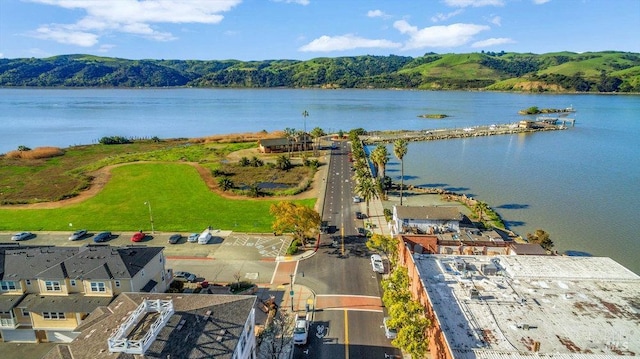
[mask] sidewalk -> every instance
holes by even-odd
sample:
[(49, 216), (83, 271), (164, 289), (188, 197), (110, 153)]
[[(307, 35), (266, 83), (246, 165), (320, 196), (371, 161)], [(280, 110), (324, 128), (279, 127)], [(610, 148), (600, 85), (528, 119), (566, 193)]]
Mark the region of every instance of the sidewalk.
[[(390, 236), (391, 234), (389, 227), (384, 215), (384, 208), (381, 199), (374, 199), (369, 202), (369, 218), (366, 219), (365, 222), (369, 222), (373, 224), (373, 228), (367, 228), (373, 233), (379, 234), (381, 235)], [(363, 213), (367, 213), (366, 210), (366, 203), (361, 201), (362, 211)]]

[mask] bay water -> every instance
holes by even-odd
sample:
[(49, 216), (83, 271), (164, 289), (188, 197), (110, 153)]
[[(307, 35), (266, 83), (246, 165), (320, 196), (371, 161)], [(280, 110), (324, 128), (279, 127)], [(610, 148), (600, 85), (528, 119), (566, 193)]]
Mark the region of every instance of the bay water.
[[(572, 250), (611, 257), (636, 273), (640, 273), (640, 232), (637, 225), (640, 201), (640, 95), (546, 94), (518, 94), (514, 93), (383, 90), (253, 89), (0, 89), (0, 153), (6, 153), (22, 145), (33, 148), (43, 146), (63, 147), (96, 143), (103, 136), (178, 138), (232, 133), (282, 130), (288, 127), (302, 130), (320, 127), (329, 132), (360, 127), (369, 130), (459, 128), (515, 122), (523, 118), (516, 113), (528, 107), (551, 108), (573, 107), (578, 111), (568, 116), (576, 120), (575, 127), (559, 131), (410, 143), (405, 158), (405, 183), (442, 188), (469, 195), (486, 202), (500, 214), (512, 230), (522, 236), (541, 228), (549, 233), (558, 251)], [(395, 181), (400, 179), (400, 164), (389, 145), (391, 157), (387, 172)], [(448, 114), (446, 119), (432, 120), (417, 117), (429, 113)]]

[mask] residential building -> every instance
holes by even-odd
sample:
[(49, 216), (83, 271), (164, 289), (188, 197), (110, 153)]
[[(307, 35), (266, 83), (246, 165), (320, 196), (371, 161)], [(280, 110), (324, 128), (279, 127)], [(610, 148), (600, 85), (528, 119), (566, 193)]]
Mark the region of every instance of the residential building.
[(260, 139), (258, 142), (259, 151), (263, 153), (275, 153), (291, 151), (304, 151), (313, 149), (313, 139), (308, 133), (290, 138), (272, 138)]
[(7, 342), (70, 342), (77, 334), (76, 330), (93, 310), (99, 307), (108, 305), (121, 292), (164, 292), (171, 280), (171, 273), (166, 270), (162, 247), (129, 246), (125, 247), (114, 247), (106, 245), (87, 245), (78, 247), (28, 246), (0, 246), (0, 340)]
[(394, 219), (389, 223), (391, 235), (408, 233), (419, 234), (432, 234), (452, 232), (460, 232), (460, 222), (464, 219), (457, 206), (400, 206), (394, 205), (392, 213)]
[(584, 257), (517, 255), (476, 256), (428, 254), (412, 254), (404, 264), (409, 271), (411, 296), (425, 307), (425, 312), (431, 323), (427, 333), (430, 357), (435, 359), (554, 358), (580, 359), (601, 358), (618, 358), (640, 354), (640, 337), (637, 333), (640, 326), (640, 277), (611, 259), (602, 257)]
[(73, 342), (59, 345), (47, 354), (43, 359), (88, 358), (94, 359), (155, 358), (161, 359), (172, 358), (188, 359), (193, 358), (256, 359), (255, 320), (255, 307), (258, 297), (242, 295), (131, 293), (122, 293), (106, 307), (98, 307), (78, 329), (80, 333)]

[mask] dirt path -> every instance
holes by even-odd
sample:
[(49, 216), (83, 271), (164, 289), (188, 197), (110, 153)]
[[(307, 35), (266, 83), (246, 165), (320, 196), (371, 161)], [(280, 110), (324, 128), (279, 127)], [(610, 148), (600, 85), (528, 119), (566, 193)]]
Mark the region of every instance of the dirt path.
[[(74, 204), (80, 203), (98, 194), (104, 188), (111, 178), (111, 172), (113, 168), (126, 165), (132, 165), (140, 163), (149, 163), (151, 162), (142, 162), (128, 163), (106, 166), (88, 174), (93, 177), (93, 179), (88, 189), (71, 198), (53, 202), (44, 202), (28, 204), (6, 205), (0, 205), (0, 208), (13, 209), (51, 209), (60, 208)], [(316, 173), (311, 188), (304, 192), (294, 196), (282, 197), (272, 197), (250, 198), (219, 190), (216, 179), (212, 175), (210, 170), (196, 163), (185, 162), (183, 163), (193, 166), (197, 171), (210, 190), (225, 198), (247, 200), (245, 199), (258, 200), (291, 200), (313, 198), (317, 197), (318, 193), (318, 186), (320, 175), (324, 169), (321, 167)]]

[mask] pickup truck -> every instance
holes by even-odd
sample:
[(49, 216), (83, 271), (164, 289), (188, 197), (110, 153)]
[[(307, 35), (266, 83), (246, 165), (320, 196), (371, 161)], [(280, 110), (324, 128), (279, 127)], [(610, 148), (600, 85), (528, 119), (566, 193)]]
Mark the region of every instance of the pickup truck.
[(293, 333), (293, 341), (295, 345), (306, 345), (308, 336), (309, 326), (310, 319), (308, 313), (307, 316), (303, 316), (297, 315), (295, 322), (295, 325)]

